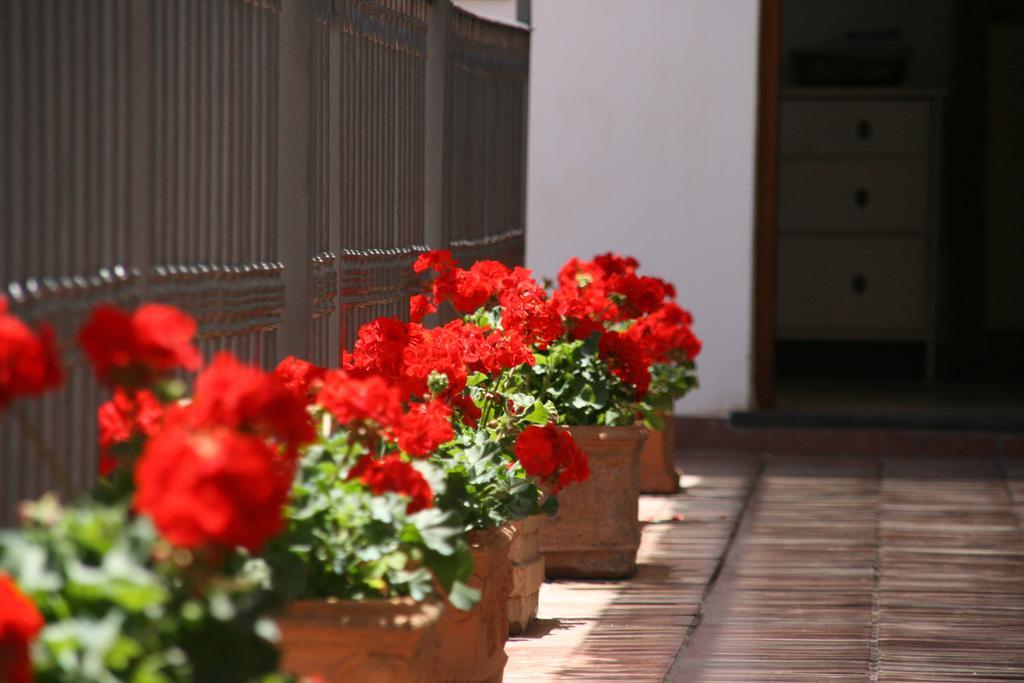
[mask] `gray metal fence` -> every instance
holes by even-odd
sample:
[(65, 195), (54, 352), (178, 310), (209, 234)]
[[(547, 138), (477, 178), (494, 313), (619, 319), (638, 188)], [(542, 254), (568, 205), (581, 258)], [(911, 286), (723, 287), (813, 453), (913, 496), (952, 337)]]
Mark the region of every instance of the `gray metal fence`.
[[(103, 395), (72, 345), (73, 334), (94, 304), (105, 300), (129, 306), (144, 300), (162, 300), (185, 308), (200, 321), (202, 350), (226, 349), (268, 367), (290, 352), (332, 365), (360, 323), (380, 315), (406, 315), (406, 298), (417, 287), (409, 265), (425, 246), (452, 246), (464, 258), (522, 259), (528, 33), (455, 11), (445, 0), (0, 0), (0, 281), (16, 313), (55, 324), (69, 370), (66, 387), (25, 407), (55, 453), (67, 462), (76, 489), (92, 484), (96, 467), (95, 410)], [(0, 522), (10, 522), (15, 502), (53, 486), (8, 417), (0, 417)]]

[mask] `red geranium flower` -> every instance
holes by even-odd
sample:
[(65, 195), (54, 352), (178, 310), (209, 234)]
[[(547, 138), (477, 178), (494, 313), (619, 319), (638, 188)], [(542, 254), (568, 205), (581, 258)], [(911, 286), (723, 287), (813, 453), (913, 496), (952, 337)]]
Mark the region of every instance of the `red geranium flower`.
[(120, 463), (112, 450), (115, 445), (128, 442), (137, 437), (151, 437), (159, 431), (165, 412), (164, 407), (154, 395), (147, 390), (141, 390), (132, 394), (119, 387), (115, 391), (113, 398), (103, 403), (97, 411), (100, 453), (99, 464), (99, 476), (108, 476)]
[(410, 320), (415, 323), (419, 323), (428, 315), (437, 311), (437, 307), (433, 304), (430, 301), (426, 296), (417, 294), (410, 298)]
[(670, 362), (676, 354), (681, 354), (688, 360), (695, 360), (701, 349), (701, 340), (694, 335), (691, 326), (693, 320), (691, 314), (673, 302), (667, 302), (652, 314), (637, 319), (624, 333), (642, 347), (649, 363)]
[(475, 429), (482, 414), (481, 410), (470, 397), (462, 395), (457, 395), (449, 398), (449, 403), (453, 408), (458, 410), (463, 424)]
[(271, 447), (258, 437), (223, 428), (196, 431), (178, 427), (166, 430), (148, 441), (135, 471), (136, 493), (134, 505), (136, 510), (150, 517), (163, 537), (175, 545), (188, 548), (241, 546), (255, 552), (282, 530), (284, 521), (282, 511), (288, 497), (294, 472), (293, 467), (281, 461)]
[(438, 272), (444, 272), (457, 266), (457, 262), (453, 259), (451, 251), (447, 250), (433, 250), (419, 255), (413, 266), (414, 272), (421, 273), (427, 270), (432, 270)]
[(228, 352), (217, 354), (212, 363), (196, 378), (194, 397), (189, 412), (189, 421), (192, 426), (200, 428), (228, 427), (270, 438), (287, 446), (291, 453), (301, 445), (312, 440), (315, 434), (304, 400), (297, 397), (278, 376), (240, 362)]
[(21, 396), (37, 395), (60, 385), (63, 380), (63, 373), (52, 330), (49, 326), (41, 325), (35, 333), (22, 321), (8, 312), (6, 299), (0, 296), (0, 410), (4, 409), (10, 401)]
[(665, 299), (667, 294), (662, 281), (656, 278), (638, 276), (633, 273), (612, 275), (607, 281), (607, 288), (609, 292), (619, 295), (622, 300), (620, 304), (620, 318), (625, 319), (633, 318), (656, 311)]
[(422, 474), (396, 454), (391, 454), (377, 460), (369, 455), (364, 456), (350, 472), (348, 478), (361, 480), (376, 495), (391, 492), (408, 497), (410, 501), (407, 506), (407, 512), (411, 514), (433, 506), (433, 492)]
[(543, 350), (552, 342), (562, 336), (564, 329), (561, 316), (555, 303), (548, 299), (546, 291), (533, 279), (531, 271), (520, 267), (515, 267), (503, 281), (498, 296), (499, 303), (502, 307), (501, 325), (504, 330), (517, 332), (527, 343), (536, 344)]
[(406, 396), (421, 396), (429, 393), (428, 380), (432, 373), (444, 374), (449, 383), (443, 395), (449, 397), (462, 392), (467, 382), (466, 328), (472, 328), (479, 331), (475, 326), (468, 326), (460, 320), (455, 320), (442, 327), (423, 330), (405, 349), (403, 354), (402, 381)]
[(488, 373), (497, 375), (504, 370), (516, 367), (523, 364), (534, 365), (535, 359), (531, 349), (517, 332), (512, 331), (496, 330), (487, 335), (480, 351), (480, 365)]
[(599, 355), (606, 363), (613, 374), (625, 383), (634, 387), (638, 398), (642, 398), (649, 388), (651, 377), (649, 369), (649, 362), (641, 345), (626, 335), (615, 331), (608, 331), (603, 334), (599, 343)]
[(42, 629), (45, 623), (43, 618), (32, 601), (22, 593), (10, 577), (0, 572), (0, 681), (7, 683), (30, 683), (33, 679), (29, 650), (31, 643)]
[(386, 380), (378, 376), (371, 376), (363, 378), (354, 377), (342, 370), (329, 371), (324, 378), (323, 385), (316, 397), (317, 403), (332, 413), (339, 423), (346, 425), (361, 423), (371, 423), (379, 428), (389, 427), (397, 423), (401, 415), (401, 395), (398, 389), (389, 385)]
[(517, 459), (527, 473), (549, 483), (554, 494), (571, 483), (585, 481), (589, 476), (589, 466), (588, 459), (568, 432), (552, 423), (542, 426), (529, 426), (521, 433), (516, 442), (514, 450)]
[(463, 313), (473, 312), (486, 304), (490, 299), (501, 291), (503, 281), (510, 273), (508, 267), (496, 261), (477, 261), (469, 270), (453, 267), (448, 268), (440, 272), (433, 282), (433, 295), (435, 304), (448, 300), (456, 310)]
[(380, 375), (393, 384), (400, 384), (402, 380), (403, 358), (406, 348), (422, 336), (423, 330), (421, 325), (413, 323), (408, 324), (393, 318), (381, 317), (360, 327), (349, 365), (352, 370)]
[(627, 257), (611, 252), (594, 256), (593, 263), (602, 270), (606, 277), (617, 274), (627, 274), (634, 273), (639, 266), (639, 262), (633, 257)]
[(395, 439), (400, 449), (409, 455), (418, 457), (427, 456), (439, 446), (456, 438), (451, 423), (452, 410), (439, 400), (433, 400), (428, 403), (413, 404), (409, 411), (399, 419), (393, 430)]
[(98, 377), (107, 383), (132, 387), (144, 386), (156, 378), (179, 368), (194, 370), (200, 366), (200, 354), (192, 342), (197, 328), (195, 320), (175, 307), (161, 304), (145, 304), (130, 314), (110, 305), (98, 305), (78, 334), (78, 340), (93, 366)]
[(300, 400), (307, 402), (318, 387), (324, 375), (326, 370), (307, 361), (293, 356), (287, 356), (276, 366), (274, 373)]

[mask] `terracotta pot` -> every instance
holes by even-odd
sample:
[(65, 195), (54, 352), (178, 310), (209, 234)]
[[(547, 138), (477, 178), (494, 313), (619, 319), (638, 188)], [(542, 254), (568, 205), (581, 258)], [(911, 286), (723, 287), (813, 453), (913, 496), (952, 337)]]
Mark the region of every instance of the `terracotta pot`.
[(462, 611), (448, 604), (438, 627), (440, 680), (452, 683), (468, 683), (501, 682), (507, 657), (503, 649), (508, 636), (508, 602), (511, 589), (512, 577), (509, 553), (514, 531), (510, 526), (469, 532), (469, 540), (475, 568), (469, 585), (481, 591), (481, 600), (472, 610)]
[(446, 605), (439, 598), (416, 601), (410, 597), (385, 600), (305, 600), (292, 603), (277, 620), (282, 633), (282, 669), (301, 675), (321, 675), (326, 683), (337, 683), (354, 681), (379, 683), (402, 682), (430, 683), (438, 680), (438, 625)]
[(620, 578), (631, 576), (636, 569), (636, 555), (640, 538), (638, 515), (640, 452), (647, 435), (646, 428), (635, 426), (611, 427), (566, 427), (588, 457), (591, 474), (586, 483), (569, 485), (558, 494), (559, 508), (558, 513), (547, 519), (541, 529), (541, 550), (545, 558), (547, 577)]
[(644, 493), (677, 493), (680, 489), (680, 480), (682, 473), (676, 469), (674, 462), (674, 415), (663, 415), (664, 425), (661, 430), (648, 430), (648, 437), (642, 450), (641, 457), (640, 491)]
[(540, 550), (540, 538), (539, 531), (547, 515), (535, 515), (511, 523), (515, 532), (510, 549), (510, 558), (512, 577), (511, 592), (508, 603), (508, 612), (509, 632), (514, 635), (524, 633), (535, 619), (537, 614), (540, 588), (545, 578), (545, 566), (544, 557)]

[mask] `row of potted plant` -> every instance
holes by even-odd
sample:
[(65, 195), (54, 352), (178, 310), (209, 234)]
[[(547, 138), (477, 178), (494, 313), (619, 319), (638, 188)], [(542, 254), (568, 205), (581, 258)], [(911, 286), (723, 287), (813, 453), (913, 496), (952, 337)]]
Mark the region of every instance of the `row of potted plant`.
[[(337, 369), (325, 369), (290, 356), (268, 373), (222, 352), (205, 363), (195, 345), (196, 323), (170, 305), (145, 304), (130, 312), (100, 305), (81, 329), (76, 341), (112, 397), (99, 408), (100, 483), (89, 495), (71, 500), (63, 469), (16, 401), (60, 386), (63, 372), (52, 333), (44, 324), (34, 329), (0, 307), (0, 408), (9, 414), (50, 468), (68, 503), (51, 494), (22, 506), (20, 529), (0, 533), (0, 679), (14, 681), (287, 681), (298, 675), (329, 680), (501, 680), (508, 629), (523, 630), (536, 612), (539, 583), (546, 576), (625, 577), (635, 568), (641, 445), (678, 398), (695, 386), (694, 360), (701, 346), (669, 283), (639, 274), (636, 260), (608, 254), (586, 261), (571, 259), (548, 287), (536, 282), (529, 270), (484, 260), (462, 269), (445, 250), (422, 254), (413, 268), (424, 277), (424, 292), (411, 297), (409, 321), (383, 317), (363, 326)], [(437, 312), (455, 319), (430, 327), (422, 322)], [(655, 471), (672, 478), (659, 451)]]

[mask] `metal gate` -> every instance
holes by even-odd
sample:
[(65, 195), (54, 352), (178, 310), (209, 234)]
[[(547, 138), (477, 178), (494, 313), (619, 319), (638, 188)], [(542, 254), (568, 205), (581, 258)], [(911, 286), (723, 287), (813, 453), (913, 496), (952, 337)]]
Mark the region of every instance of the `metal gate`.
[[(103, 395), (72, 345), (73, 335), (93, 305), (103, 300), (130, 306), (147, 299), (174, 303), (198, 318), (204, 354), (223, 348), (268, 368), (289, 352), (331, 365), (360, 323), (380, 315), (406, 315), (406, 299), (417, 285), (409, 265), (425, 246), (453, 246), (465, 257), (522, 258), (526, 87), (529, 46), (527, 31), (492, 24), (452, 8), (446, 0), (152, 0), (0, 0), (0, 283), (18, 315), (54, 323), (64, 350), (69, 379), (60, 392), (25, 405), (53, 451), (66, 461), (75, 488), (91, 486), (96, 468), (95, 410)], [(0, 416), (0, 523), (11, 522), (15, 502), (52, 486), (7, 417)]]

